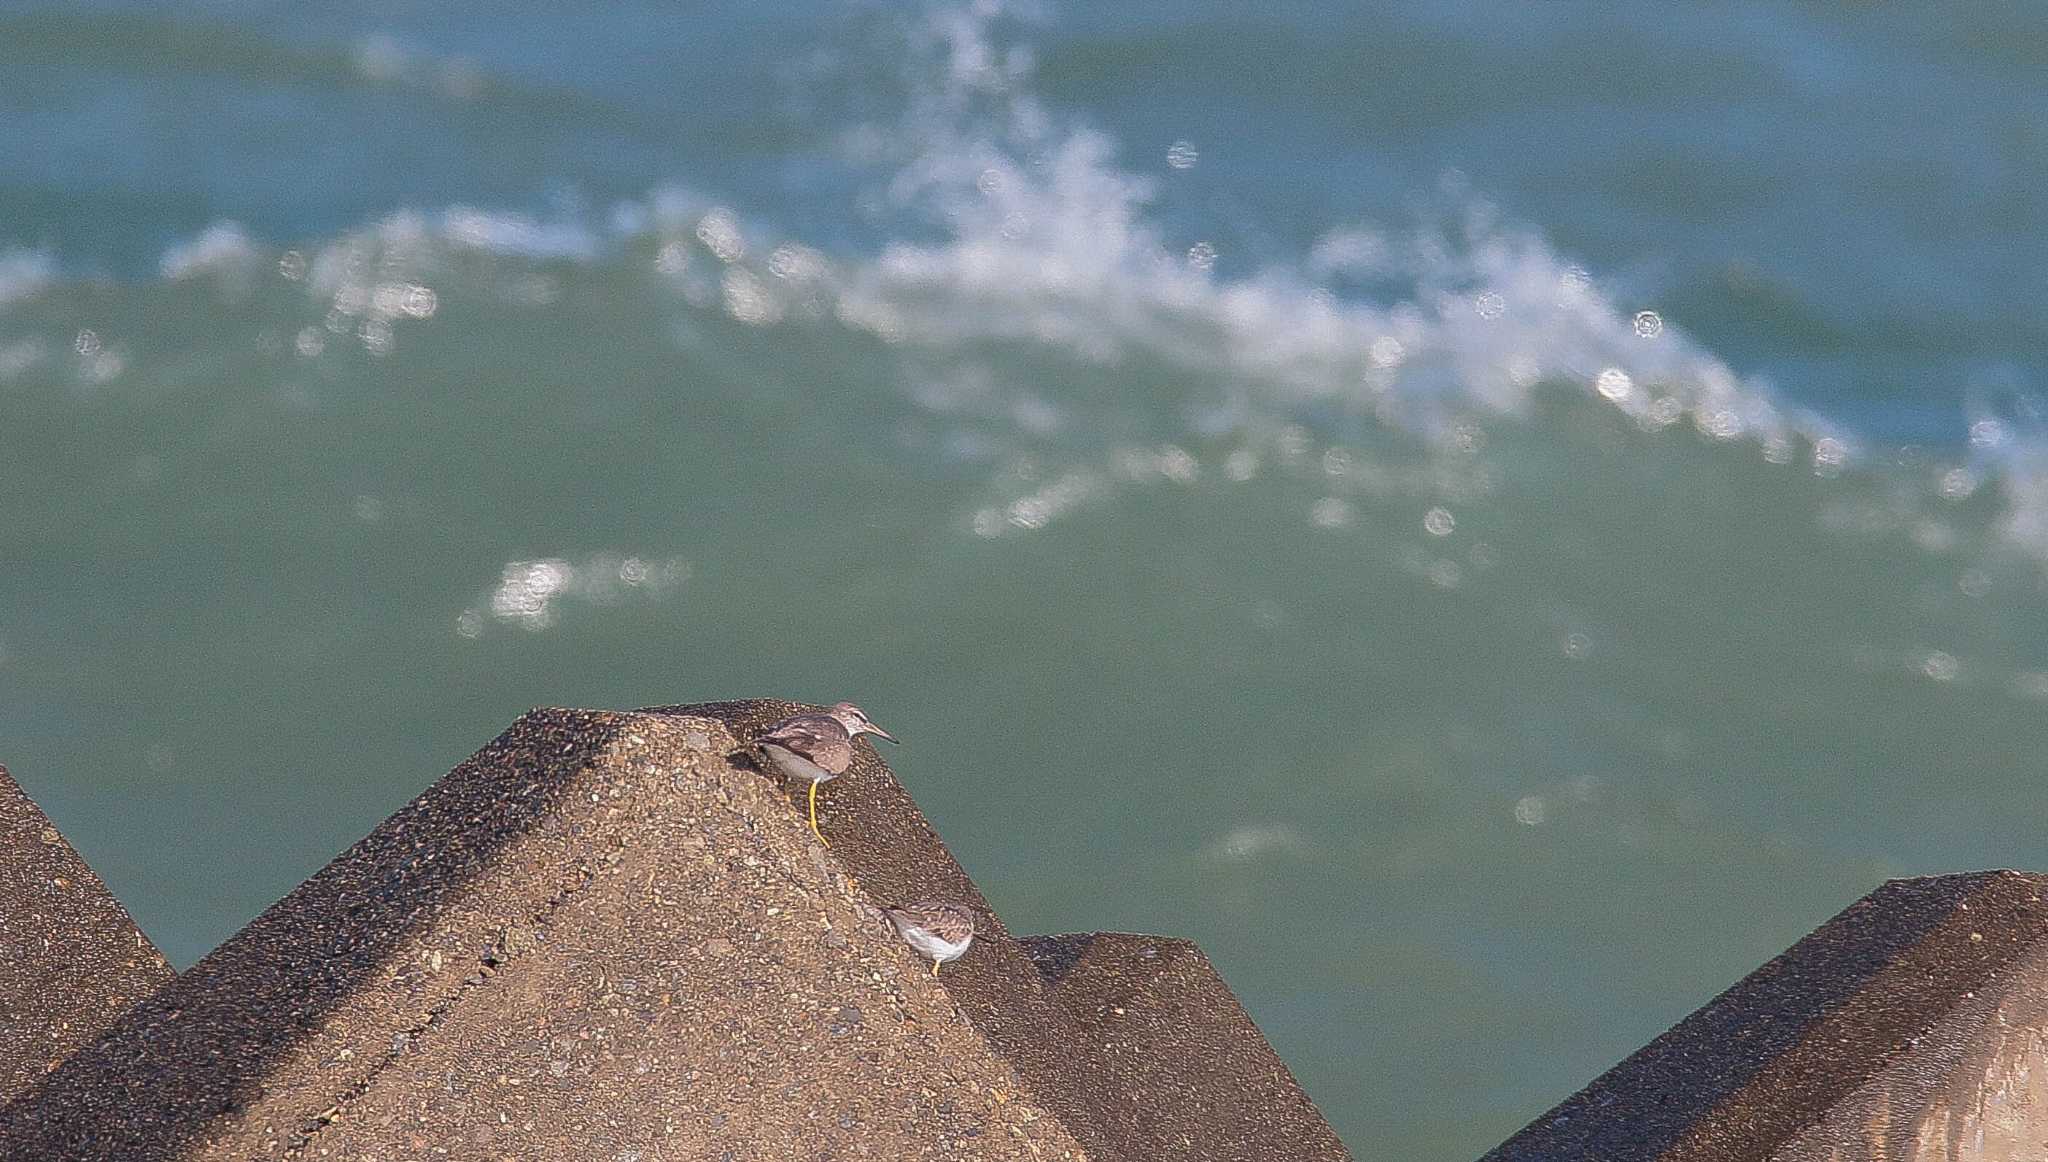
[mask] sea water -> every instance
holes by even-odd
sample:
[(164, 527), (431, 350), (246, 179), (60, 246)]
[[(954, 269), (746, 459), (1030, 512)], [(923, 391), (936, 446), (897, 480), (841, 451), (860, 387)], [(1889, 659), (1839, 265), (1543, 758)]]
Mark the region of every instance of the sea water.
[(857, 700), (906, 744), (888, 756), (1012, 929), (1168, 931), (1201, 942), (1326, 1114), (1363, 1156), (1457, 1159), (1480, 1152), (1888, 876), (2048, 862), (2048, 624), (2042, 270), (2048, 267), (2048, 18), (2024, 6), (1913, 10), (1764, 5), (1697, 11), (1463, 4), (1146, 6), (345, 4), (298, 10), (220, 2), (0, 4), (0, 755), (179, 964), (193, 961), (533, 704), (615, 707), (758, 695)]

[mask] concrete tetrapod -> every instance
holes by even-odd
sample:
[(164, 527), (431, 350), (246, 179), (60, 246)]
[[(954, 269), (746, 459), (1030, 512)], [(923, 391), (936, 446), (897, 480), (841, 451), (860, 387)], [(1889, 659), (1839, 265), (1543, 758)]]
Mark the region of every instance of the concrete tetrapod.
[(2048, 876), (1996, 871), (1890, 881), (1845, 910), (1486, 1155), (1486, 1162), (1887, 1162), (1891, 1160), (2017, 1162), (2048, 1156)]
[[(1256, 1157), (1345, 1158), (1305, 1097), (1266, 1108), (1189, 1096), (1236, 1079), (1211, 1074), (1174, 1089), (1114, 1065), (1096, 1030), (1074, 1020), (1025, 948), (1009, 936), (885, 766), (864, 743), (834, 798), (831, 850), (817, 844), (784, 784), (750, 768), (742, 743), (763, 725), (801, 708), (785, 702), (733, 702), (637, 713), (536, 710), (21, 1095), (0, 1116), (0, 1157), (146, 1160), (181, 1158), (628, 1158), (1246, 1158), (1256, 1142), (1317, 1144)], [(975, 946), (940, 977), (872, 911), (878, 900), (957, 900), (975, 911)], [(1214, 974), (1197, 986), (1160, 978), (1177, 1003), (1242, 1016)], [(1261, 1038), (1242, 1053), (1245, 1066), (1300, 1093)], [(1166, 1106), (1217, 1111), (1163, 1128), (1129, 1111)]]
[(13, 1098), (117, 1020), (127, 1008), (171, 978), (171, 968), (97, 876), (9, 774), (0, 765), (0, 1102)]

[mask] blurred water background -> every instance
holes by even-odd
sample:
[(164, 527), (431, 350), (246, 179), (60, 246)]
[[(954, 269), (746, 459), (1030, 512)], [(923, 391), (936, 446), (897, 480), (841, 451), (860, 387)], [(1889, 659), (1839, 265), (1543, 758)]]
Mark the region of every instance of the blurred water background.
[(1812, 4), (1669, 7), (1170, 3), (1125, 10), (933, 4), (84, 3), (0, 5), (0, 754), (178, 963), (191, 962), (533, 704), (615, 707), (751, 695), (857, 699), (907, 743), (888, 757), (1015, 930), (1164, 930), (1200, 940), (1334, 1123), (1364, 1157), (1472, 1157), (1887, 876), (2048, 862), (2048, 646), (2043, 274), (2048, 267), (2048, 9), (2023, 4), (1907, 9)]

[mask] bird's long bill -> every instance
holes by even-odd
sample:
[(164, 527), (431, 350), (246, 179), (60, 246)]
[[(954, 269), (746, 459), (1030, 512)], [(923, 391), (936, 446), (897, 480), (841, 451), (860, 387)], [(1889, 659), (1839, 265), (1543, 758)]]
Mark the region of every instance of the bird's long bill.
[(869, 722), (867, 732), (875, 735), (894, 744), (898, 744), (899, 740), (880, 728)]

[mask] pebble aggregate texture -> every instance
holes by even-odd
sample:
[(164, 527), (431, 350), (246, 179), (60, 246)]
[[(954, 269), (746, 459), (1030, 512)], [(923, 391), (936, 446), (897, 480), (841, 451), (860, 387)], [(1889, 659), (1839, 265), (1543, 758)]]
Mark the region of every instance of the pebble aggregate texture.
[[(1147, 1156), (1196, 1157), (1224, 1162), (1343, 1157), (1341, 1145), (1198, 946), (1187, 940), (1117, 932), (1022, 937), (1020, 943), (1051, 987), (1051, 999), (1073, 1024), (1076, 1041), (1089, 1047), (1104, 1090), (1142, 1099), (1116, 1105), (1115, 1114), (1129, 1140), (1160, 1152)], [(1218, 1134), (1216, 1127), (1238, 1127), (1238, 1133)]]
[(167, 961), (139, 930), (130, 916), (4, 767), (0, 766), (0, 911), (0, 1101), (12, 1099), (102, 1031), (132, 1005), (173, 976)]
[(2038, 1162), (2048, 1151), (2048, 876), (1997, 871), (1888, 881), (1489, 1153), (1482, 1162), (1901, 1162)]
[[(810, 836), (797, 789), (753, 768), (740, 744), (772, 720), (805, 707), (779, 702), (731, 702), (629, 713), (537, 709), (10, 1104), (0, 1116), (0, 1158), (101, 1159), (544, 1159), (661, 1162), (689, 1159), (1340, 1159), (1343, 1149), (1198, 952), (1170, 940), (1117, 986), (1128, 1029), (1074, 1016), (1056, 983), (1003, 927), (866, 742), (824, 805), (829, 852)], [(975, 909), (977, 942), (936, 979), (872, 906), (935, 897)], [(1175, 1087), (1124, 1061), (1134, 1052), (1201, 1057)], [(1199, 1008), (1194, 1038), (1177, 1046), (1144, 1021)], [(1247, 1037), (1219, 1067), (1213, 1031), (1229, 1025)]]

